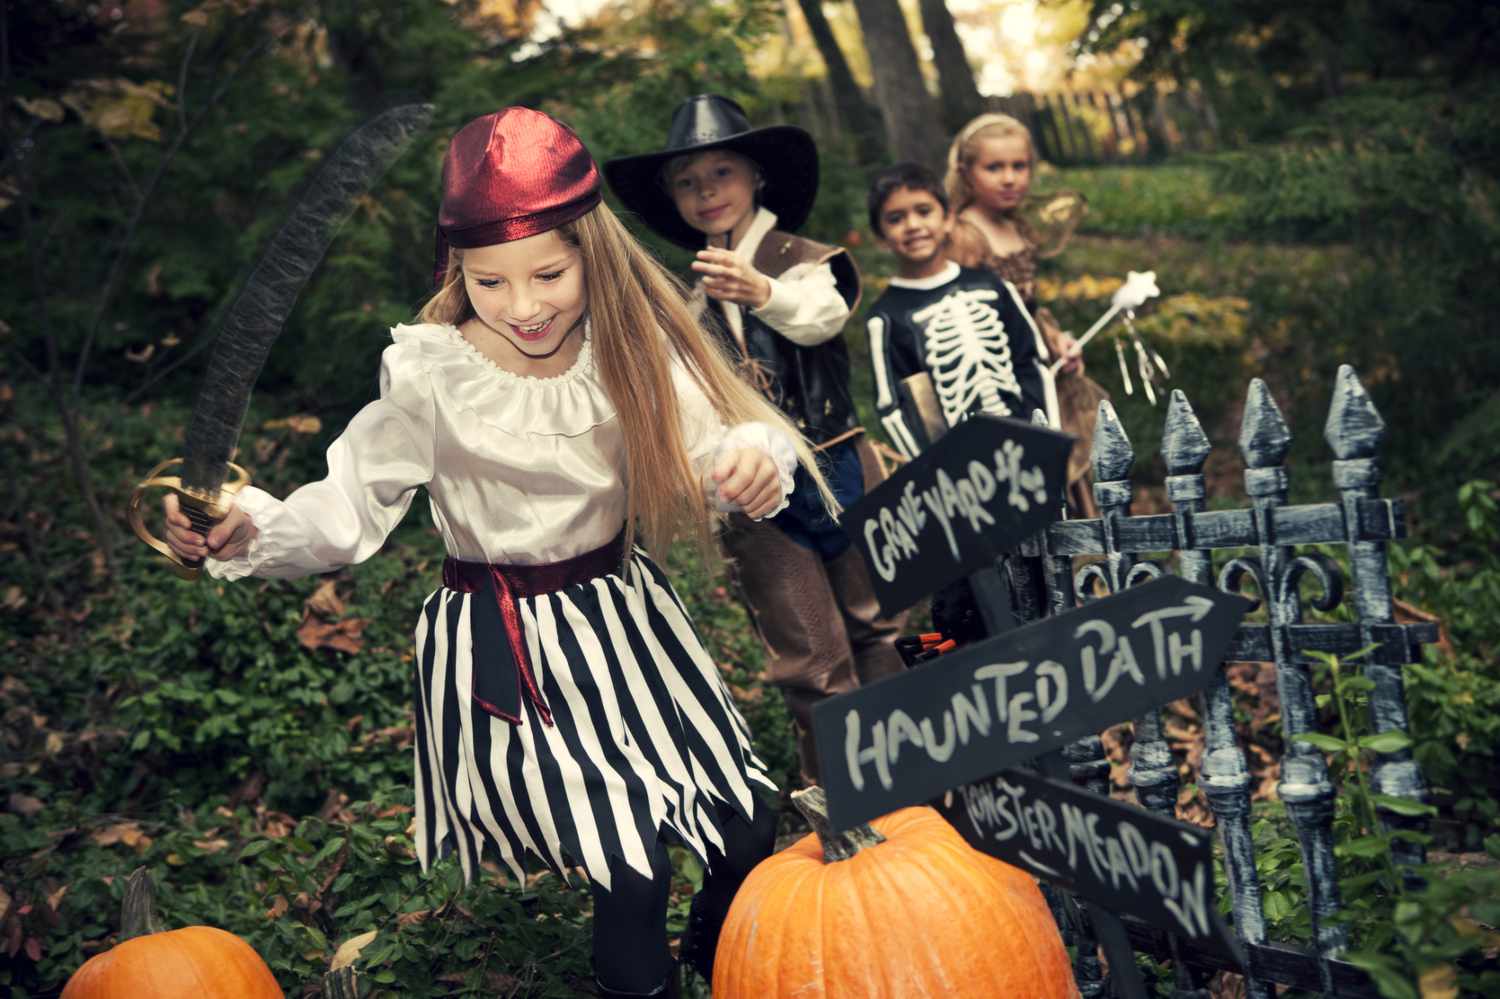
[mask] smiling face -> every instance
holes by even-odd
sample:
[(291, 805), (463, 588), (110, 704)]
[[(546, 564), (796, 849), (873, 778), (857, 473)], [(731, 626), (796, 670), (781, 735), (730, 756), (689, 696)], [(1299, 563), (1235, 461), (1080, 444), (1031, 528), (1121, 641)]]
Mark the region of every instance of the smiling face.
[(555, 230), (518, 240), (464, 250), (462, 260), (466, 294), (479, 321), (528, 357), (543, 356), (556, 349), (586, 311), (587, 299), (583, 262), (577, 248), (564, 241)]
[(979, 138), (975, 144), (974, 154), (965, 172), (976, 202), (990, 212), (1009, 212), (1017, 207), (1029, 189), (1032, 173), (1030, 144), (1026, 136), (1018, 134)]
[(715, 244), (714, 237), (729, 235), (729, 246), (735, 245), (748, 229), (754, 213), (759, 171), (748, 158), (727, 150), (708, 150), (668, 164), (666, 186), (683, 220), (689, 225), (708, 236), (710, 244)]
[(927, 271), (935, 272), (945, 262), (942, 255), (944, 243), (951, 231), (952, 220), (936, 197), (929, 191), (900, 186), (888, 196), (881, 208), (879, 218), (882, 240), (901, 260), (902, 272), (908, 276), (924, 276)]

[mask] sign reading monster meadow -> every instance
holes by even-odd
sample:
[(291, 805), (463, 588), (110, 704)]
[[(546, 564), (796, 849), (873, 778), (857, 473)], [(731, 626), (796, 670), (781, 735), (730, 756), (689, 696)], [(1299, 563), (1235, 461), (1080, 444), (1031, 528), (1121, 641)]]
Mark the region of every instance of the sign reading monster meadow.
[(967, 418), (843, 514), (845, 531), (867, 563), (881, 610), (891, 615), (973, 571), (992, 564), (999, 555), (1059, 517), (1072, 437), (1030, 424), (986, 415)]
[(1245, 599), (1166, 575), (1127, 591), (973, 645), (915, 670), (819, 703), (813, 711), (813, 726), (832, 825), (843, 829), (984, 777), (1196, 691), (1210, 680), (1250, 603)]
[(1124, 912), (1198, 943), (1243, 964), (1239, 948), (1220, 917), (1215, 902), (1211, 832), (1021, 770), (1011, 769), (966, 785), (945, 796), (939, 810), (973, 847), (1120, 913)]

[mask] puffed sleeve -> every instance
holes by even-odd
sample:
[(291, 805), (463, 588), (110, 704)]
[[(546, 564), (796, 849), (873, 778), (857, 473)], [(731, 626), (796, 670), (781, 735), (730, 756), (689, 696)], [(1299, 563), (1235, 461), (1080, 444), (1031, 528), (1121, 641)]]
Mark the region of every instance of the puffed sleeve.
[(773, 516), (785, 508), (792, 490), (797, 461), (796, 452), (792, 440), (784, 430), (767, 423), (749, 422), (727, 428), (696, 380), (679, 359), (672, 360), (672, 375), (680, 410), (683, 438), (691, 462), (703, 486), (705, 496), (723, 512), (739, 512), (738, 505), (725, 504), (717, 498), (717, 485), (712, 478), (712, 471), (720, 455), (728, 451), (743, 448), (755, 448), (771, 458), (777, 469), (782, 493), (782, 500), (766, 517)]
[(241, 556), (223, 561), (208, 559), (206, 569), (215, 578), (231, 580), (247, 576), (291, 578), (324, 572), (364, 560), (377, 551), (408, 510), (418, 488), (432, 480), (434, 456), (434, 406), (430, 378), (420, 363), (420, 347), (400, 342), (385, 349), (380, 376), (380, 398), (364, 407), (327, 450), (328, 477), (300, 487), (282, 501), (252, 486), (242, 491), (237, 500), (258, 529), (258, 536)]
[(815, 346), (832, 339), (840, 333), (851, 309), (839, 290), (831, 264), (824, 262), (794, 265), (777, 278), (767, 278), (772, 292), (765, 306), (751, 311), (758, 317), (790, 341), (804, 347)]

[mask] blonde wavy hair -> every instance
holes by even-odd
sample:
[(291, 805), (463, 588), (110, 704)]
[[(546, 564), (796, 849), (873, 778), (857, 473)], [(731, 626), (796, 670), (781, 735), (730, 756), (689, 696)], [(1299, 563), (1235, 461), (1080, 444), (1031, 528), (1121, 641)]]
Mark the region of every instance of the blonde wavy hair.
[[(708, 337), (688, 309), (686, 288), (633, 238), (609, 207), (602, 203), (585, 215), (555, 230), (563, 241), (578, 250), (583, 264), (594, 356), (603, 385), (618, 414), (626, 450), (627, 547), (634, 542), (637, 525), (649, 547), (661, 551), (682, 534), (692, 535), (705, 555), (714, 551), (715, 516), (688, 458), (670, 366), (674, 353), (703, 391), (726, 426), (755, 421), (783, 429), (794, 443), (799, 463), (809, 472), (831, 514), (839, 510), (808, 443), (787, 418), (741, 378), (720, 347)], [(457, 325), (474, 314), (463, 281), (462, 250), (452, 248), (442, 286), (420, 309), (418, 321)]]
[(944, 183), (954, 215), (960, 213), (976, 199), (966, 175), (977, 157), (979, 142), (984, 139), (1009, 137), (1018, 135), (1026, 139), (1030, 164), (1034, 170), (1036, 163), (1035, 144), (1028, 128), (1015, 117), (997, 113), (985, 113), (971, 120), (956, 135), (949, 147)]

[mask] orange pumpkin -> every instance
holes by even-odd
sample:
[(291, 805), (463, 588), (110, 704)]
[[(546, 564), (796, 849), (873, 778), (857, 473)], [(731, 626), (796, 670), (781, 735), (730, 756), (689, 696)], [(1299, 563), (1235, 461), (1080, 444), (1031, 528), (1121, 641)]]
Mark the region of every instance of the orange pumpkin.
[(755, 867), (733, 901), (717, 947), (712, 987), (714, 999), (998, 999), (1074, 999), (1078, 994), (1069, 959), (1049, 908), (1032, 876), (971, 848), (934, 809), (906, 808), (851, 831), (835, 834), (828, 826), (821, 788), (792, 795), (816, 831)]
[(62, 999), (282, 999), (284, 995), (268, 966), (248, 943), (228, 931), (206, 926), (194, 926), (171, 931), (158, 931), (151, 910), (153, 888), (143, 867), (130, 876), (123, 905), (123, 933), (128, 939), (89, 959), (69, 980), (62, 993)]

